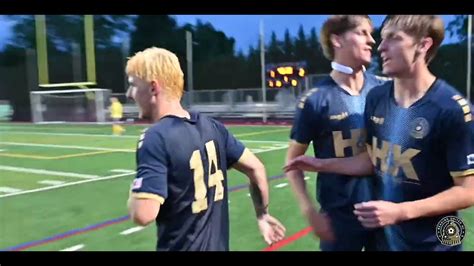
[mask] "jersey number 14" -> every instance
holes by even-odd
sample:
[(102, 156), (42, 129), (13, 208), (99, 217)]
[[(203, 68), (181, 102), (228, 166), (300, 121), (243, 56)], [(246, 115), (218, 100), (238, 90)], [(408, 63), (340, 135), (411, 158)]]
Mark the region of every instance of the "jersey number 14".
[[(204, 163), (202, 160), (201, 155), (199, 150), (195, 150), (192, 154), (190, 161), (190, 168), (193, 170), (194, 174), (195, 200), (192, 204), (192, 213), (198, 213), (208, 208), (207, 197), (207, 189), (204, 178)], [(208, 166), (208, 188), (215, 186), (215, 190), (214, 201), (218, 201), (223, 199), (224, 195), (224, 189), (223, 182), (224, 178), (222, 170), (218, 168), (218, 161), (215, 144), (213, 139), (205, 144), (209, 163)], [(215, 169), (214, 173), (211, 173), (213, 167)]]

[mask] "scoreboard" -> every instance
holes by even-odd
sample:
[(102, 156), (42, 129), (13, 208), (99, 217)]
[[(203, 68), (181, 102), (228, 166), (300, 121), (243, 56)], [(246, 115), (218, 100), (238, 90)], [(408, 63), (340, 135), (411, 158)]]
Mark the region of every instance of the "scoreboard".
[(269, 88), (285, 88), (298, 87), (302, 83), (306, 75), (306, 62), (291, 62), (293, 63), (288, 63), (270, 64), (266, 66), (266, 83)]

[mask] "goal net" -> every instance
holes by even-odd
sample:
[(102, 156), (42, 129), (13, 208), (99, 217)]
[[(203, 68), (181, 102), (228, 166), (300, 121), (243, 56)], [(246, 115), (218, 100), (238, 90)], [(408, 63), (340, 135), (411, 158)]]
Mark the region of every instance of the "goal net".
[(111, 91), (107, 89), (76, 89), (72, 90), (60, 90), (32, 91), (30, 95), (33, 123), (49, 123), (72, 122), (94, 122), (98, 123), (108, 121), (108, 113), (109, 99)]

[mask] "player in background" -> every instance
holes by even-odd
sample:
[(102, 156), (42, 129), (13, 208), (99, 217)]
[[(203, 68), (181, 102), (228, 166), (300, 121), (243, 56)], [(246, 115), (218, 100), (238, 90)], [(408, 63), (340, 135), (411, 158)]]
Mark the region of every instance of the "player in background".
[(299, 169), (307, 171), (325, 171), (357, 175), (376, 174), (376, 200), (356, 204), (354, 212), (363, 226), (367, 228), (381, 228), (377, 243), (377, 250), (406, 251), (456, 251), (462, 249), (461, 241), (465, 230), (455, 217), (443, 227), (443, 221), (449, 216), (458, 217), (458, 211), (474, 205), (474, 124), (472, 116), (472, 106), (458, 91), (443, 80), (433, 75), (428, 68), (444, 38), (444, 23), (437, 15), (395, 15), (387, 17), (382, 30), (382, 41), (378, 49), (383, 61), (383, 73), (395, 79), (371, 91), (367, 98), (365, 118), (368, 135), (367, 140), (367, 151), (354, 157), (339, 159), (324, 159), (301, 156), (291, 161), (285, 166), (285, 170)]
[(123, 116), (123, 107), (119, 100), (115, 97), (111, 97), (110, 99), (111, 105), (110, 103), (109, 109), (110, 115), (112, 119), (112, 131), (113, 135), (120, 135), (126, 130), (121, 126), (120, 121)]
[[(372, 88), (383, 83), (385, 79), (366, 72), (364, 67), (370, 64), (372, 56), (372, 48), (375, 42), (372, 36), (373, 26), (368, 15), (333, 15), (324, 23), (321, 32), (321, 43), (325, 56), (330, 60), (333, 69), (328, 77), (321, 81), (300, 99), (291, 132), (291, 140), (287, 155), (287, 162), (305, 153), (311, 141), (315, 155), (321, 158), (351, 157), (365, 151), (365, 128), (363, 115), (366, 97)], [(363, 227), (354, 214), (354, 204), (372, 199), (371, 175), (360, 176), (344, 175), (333, 173), (318, 173), (316, 196), (321, 208), (318, 213), (307, 191), (302, 170), (296, 169), (286, 172), (302, 211), (315, 232), (320, 238), (320, 250), (325, 251), (352, 251), (373, 250), (374, 239), (371, 230)]]

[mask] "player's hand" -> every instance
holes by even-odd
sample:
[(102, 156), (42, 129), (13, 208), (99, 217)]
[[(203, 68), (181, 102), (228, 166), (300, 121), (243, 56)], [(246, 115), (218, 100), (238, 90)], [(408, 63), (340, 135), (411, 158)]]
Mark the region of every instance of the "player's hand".
[(258, 223), (259, 229), (265, 241), (268, 245), (271, 245), (281, 240), (285, 237), (286, 228), (282, 225), (282, 223), (272, 216), (268, 214), (265, 214), (258, 218)]
[(290, 171), (297, 170), (316, 172), (320, 170), (322, 165), (322, 163), (320, 159), (303, 155), (301, 155), (289, 161), (283, 168), (285, 173)]
[(394, 224), (403, 220), (404, 214), (402, 207), (400, 204), (395, 203), (387, 201), (371, 201), (359, 203), (354, 205), (354, 213), (365, 228), (376, 228)]
[(334, 233), (332, 229), (331, 222), (329, 218), (326, 214), (322, 213), (318, 213), (314, 208), (310, 208), (305, 214), (309, 222), (309, 223), (313, 230), (314, 235), (325, 241), (334, 241), (335, 237)]

